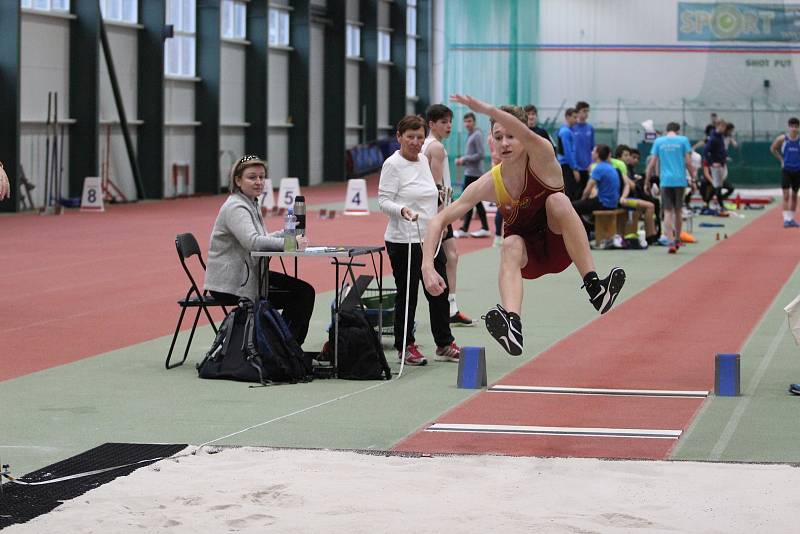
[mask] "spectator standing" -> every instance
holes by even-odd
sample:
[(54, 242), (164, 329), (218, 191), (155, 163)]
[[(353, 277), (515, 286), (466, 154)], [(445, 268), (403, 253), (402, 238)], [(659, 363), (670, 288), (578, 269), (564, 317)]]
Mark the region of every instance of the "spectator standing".
[(682, 228), (682, 212), (684, 192), (687, 185), (686, 169), (690, 175), (694, 175), (694, 170), (691, 163), (691, 145), (685, 136), (679, 135), (680, 125), (675, 122), (671, 122), (666, 126), (667, 134), (655, 140), (651, 150), (651, 157), (648, 161), (645, 176), (645, 191), (650, 191), (650, 180), (655, 171), (659, 175), (664, 224), (669, 245), (669, 253), (676, 253), (680, 245), (680, 235)]
[[(452, 110), (443, 104), (432, 104), (426, 111), (426, 117), (429, 133), (421, 149), (422, 154), (427, 158), (433, 178), (440, 192), (439, 206), (449, 202), (452, 194), (452, 185), (451, 181), (448, 155), (442, 143), (451, 133), (452, 125)], [(446, 257), (446, 267), (449, 285), (449, 291), (450, 323), (469, 326), (473, 324), (472, 320), (459, 311), (456, 296), (456, 282), (459, 257), (452, 226), (448, 225), (440, 243)]]
[(535, 105), (529, 103), (524, 109), (526, 116), (526, 123), (529, 129), (541, 137), (548, 140), (552, 146), (553, 144), (552, 139), (547, 131), (538, 125), (538, 110)]
[(798, 191), (800, 187), (800, 119), (793, 117), (788, 120), (788, 131), (776, 137), (770, 148), (771, 152), (781, 164), (782, 174), (781, 184), (783, 195), (783, 228), (796, 228), (800, 226), (795, 219)]
[(6, 198), (10, 198), (10, 182), (8, 177), (6, 174), (3, 164), (0, 161), (0, 201)]
[(585, 189), (589, 178), (589, 173), (588, 169), (592, 162), (592, 152), (595, 145), (595, 135), (593, 126), (588, 121), (590, 107), (588, 103), (583, 101), (578, 101), (575, 106), (576, 114), (576, 122), (572, 125), (571, 129), (573, 133), (573, 142), (575, 158), (575, 165), (574, 169), (578, 171), (580, 179), (578, 186), (578, 191), (582, 193)]
[(719, 206), (720, 215), (725, 212), (724, 201), (722, 194), (722, 188), (727, 176), (727, 163), (728, 155), (725, 140), (725, 132), (727, 128), (727, 122), (721, 119), (717, 121), (715, 129), (711, 131), (705, 146), (704, 157), (708, 163), (711, 177), (711, 182), (713, 190), (712, 196), (716, 196)]
[(571, 128), (576, 122), (577, 118), (575, 109), (570, 107), (565, 112), (565, 122), (562, 124), (557, 133), (557, 145), (556, 149), (558, 162), (561, 166), (565, 187), (565, 194), (572, 200), (577, 200), (580, 196), (582, 192), (579, 188), (581, 177), (575, 159), (574, 136)]
[[(384, 161), (380, 175), (378, 201), (381, 211), (389, 217), (385, 235), (386, 248), (391, 264), (397, 290), (394, 319), (394, 345), (400, 358), (408, 365), (427, 365), (427, 359), (420, 351), (415, 341), (414, 325), (422, 260), (422, 238), (425, 234), (429, 222), (436, 214), (439, 195), (428, 161), (420, 152), (425, 138), (425, 121), (420, 117), (410, 114), (398, 122), (396, 135), (401, 148)], [(448, 291), (446, 290), (434, 297), (426, 289), (425, 296), (428, 302), (432, 334), (437, 346), (435, 360), (440, 361), (459, 361), (460, 349), (455, 343), (448, 320)], [(447, 282), (446, 257), (442, 246), (431, 261), (436, 271)], [(431, 238), (435, 249), (442, 232)], [(407, 317), (402, 313), (406, 308), (406, 294), (408, 294)], [(403, 348), (404, 330), (408, 334)]]
[[(465, 155), (455, 160), (456, 166), (463, 166), (464, 190), (483, 174), (482, 164), (484, 157), (483, 135), (476, 125), (474, 113), (469, 112), (464, 115), (463, 122), (468, 134)], [(482, 228), (469, 234), (469, 228), (473, 213), (472, 208), (465, 214), (461, 228), (454, 231), (455, 237), (465, 237), (469, 235), (473, 237), (486, 237), (490, 235), (488, 228), (488, 222), (485, 209), (482, 202), (475, 205)]]

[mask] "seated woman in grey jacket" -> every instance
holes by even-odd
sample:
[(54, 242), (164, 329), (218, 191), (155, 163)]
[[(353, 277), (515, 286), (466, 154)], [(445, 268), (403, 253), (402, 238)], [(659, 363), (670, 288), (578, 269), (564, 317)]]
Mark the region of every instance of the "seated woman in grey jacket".
[[(212, 231), (204, 286), (216, 300), (234, 305), (242, 296), (255, 302), (258, 297), (258, 260), (251, 257), (250, 251), (284, 250), (282, 232), (267, 234), (256, 200), (263, 190), (267, 173), (267, 163), (255, 156), (249, 155), (240, 159), (234, 166), (231, 172), (229, 189), (231, 193), (220, 209)], [(297, 342), (302, 344), (306, 338), (315, 298), (315, 292), (312, 286), (301, 279), (289, 276), (281, 272), (269, 271), (269, 300), (275, 308), (282, 310), (282, 315)], [(306, 237), (298, 237), (298, 250), (304, 249), (307, 243)], [(283, 291), (273, 293), (274, 289)]]

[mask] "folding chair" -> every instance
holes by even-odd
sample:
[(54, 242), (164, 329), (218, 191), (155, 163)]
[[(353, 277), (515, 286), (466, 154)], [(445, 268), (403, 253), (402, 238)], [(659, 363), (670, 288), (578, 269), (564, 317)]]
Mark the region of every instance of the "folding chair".
[[(176, 302), (181, 308), (180, 316), (172, 340), (167, 358), (165, 363), (166, 369), (170, 369), (182, 365), (186, 360), (199, 319), (202, 310), (205, 314), (216, 334), (217, 328), (209, 312), (208, 307), (214, 306), (222, 308), (223, 312), (227, 315), (226, 305), (216, 301), (207, 291), (201, 292), (186, 263), (186, 259), (196, 256), (205, 273), (206, 267), (200, 249), (195, 237), (190, 233), (176, 235), (175, 244), (180, 262), (191, 284), (184, 298)], [(197, 308), (196, 314), (182, 360), (177, 363), (170, 364), (171, 357), (187, 308)]]

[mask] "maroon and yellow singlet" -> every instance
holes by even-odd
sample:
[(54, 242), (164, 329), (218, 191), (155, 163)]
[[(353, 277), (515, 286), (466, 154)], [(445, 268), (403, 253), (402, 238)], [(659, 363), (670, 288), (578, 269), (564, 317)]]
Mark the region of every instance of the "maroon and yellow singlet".
[(504, 237), (515, 235), (522, 237), (525, 243), (528, 261), (525, 267), (521, 270), (523, 278), (534, 279), (550, 273), (558, 273), (564, 270), (572, 263), (561, 235), (553, 233), (548, 227), (545, 206), (546, 198), (555, 193), (563, 192), (563, 187), (554, 189), (544, 184), (530, 168), (526, 161), (525, 184), (519, 199), (513, 199), (507, 191), (503, 182), (500, 164), (491, 169), (498, 206), (503, 216)]

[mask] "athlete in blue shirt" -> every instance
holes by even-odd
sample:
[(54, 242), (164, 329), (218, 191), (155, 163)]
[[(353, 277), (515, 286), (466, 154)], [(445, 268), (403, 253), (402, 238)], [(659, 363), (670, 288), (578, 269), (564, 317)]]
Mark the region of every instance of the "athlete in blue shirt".
[[(592, 153), (593, 159), (598, 162), (593, 169), (590, 177), (580, 199), (572, 203), (575, 210), (579, 215), (591, 215), (593, 211), (616, 209), (619, 204), (622, 178), (615, 168), (609, 163), (610, 149), (608, 145), (600, 144), (595, 147)], [(596, 187), (598, 196), (591, 196)], [(584, 222), (588, 234), (589, 227)]]
[(788, 120), (788, 132), (778, 136), (773, 142), (770, 149), (773, 155), (780, 161), (782, 169), (783, 213), (784, 228), (795, 228), (800, 226), (794, 219), (797, 205), (797, 197), (800, 186), (800, 119), (793, 117)]
[(663, 219), (666, 235), (670, 242), (669, 253), (676, 253), (680, 245), (680, 238), (682, 227), (682, 211), (684, 192), (687, 185), (686, 174), (687, 169), (691, 177), (695, 174), (691, 161), (691, 145), (686, 137), (678, 134), (681, 126), (675, 122), (669, 122), (666, 128), (667, 134), (655, 140), (651, 150), (651, 157), (647, 164), (645, 176), (645, 191), (650, 191), (650, 178), (657, 168), (660, 179), (661, 195), (661, 202), (664, 215)]
[(568, 108), (565, 112), (565, 122), (561, 126), (557, 133), (557, 157), (558, 161), (561, 166), (565, 187), (565, 194), (572, 200), (577, 200), (583, 191), (579, 187), (581, 179), (575, 159), (574, 144), (574, 137), (571, 127), (576, 123), (577, 117), (576, 112), (574, 108)]
[(573, 141), (575, 160), (576, 166), (572, 169), (577, 169), (581, 180), (578, 191), (581, 192), (585, 189), (589, 176), (588, 169), (592, 162), (592, 151), (595, 145), (594, 128), (587, 122), (590, 109), (588, 103), (580, 101), (575, 105), (576, 115), (576, 123), (572, 125)]

